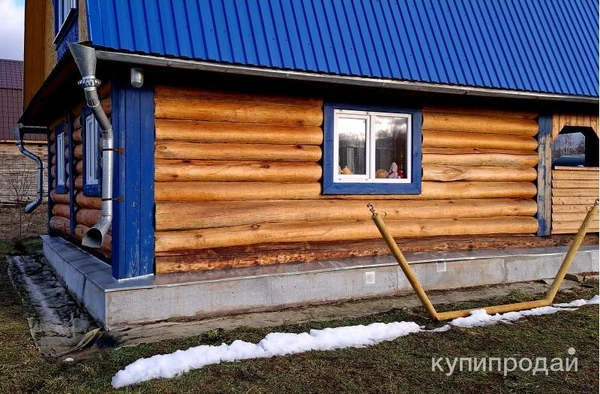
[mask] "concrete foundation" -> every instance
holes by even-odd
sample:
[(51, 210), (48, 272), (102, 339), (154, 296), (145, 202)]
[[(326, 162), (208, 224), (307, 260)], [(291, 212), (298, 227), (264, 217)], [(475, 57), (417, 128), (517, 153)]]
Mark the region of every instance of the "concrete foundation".
[[(44, 254), (68, 288), (98, 322), (108, 329), (123, 324), (143, 323), (169, 319), (203, 317), (360, 298), (374, 297), (413, 291), (392, 256), (384, 256), (320, 262), (290, 264), (185, 274), (152, 276), (120, 281), (111, 278), (111, 267), (61, 238), (42, 236)], [(554, 277), (567, 251), (567, 247), (423, 253), (407, 253), (406, 257), (426, 291), (528, 281)], [(575, 273), (598, 271), (599, 255), (597, 246), (582, 246), (568, 272)]]

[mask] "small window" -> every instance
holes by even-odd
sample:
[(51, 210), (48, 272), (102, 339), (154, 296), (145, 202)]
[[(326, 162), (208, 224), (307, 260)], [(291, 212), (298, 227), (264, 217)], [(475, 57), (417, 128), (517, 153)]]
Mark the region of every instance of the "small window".
[(85, 196), (101, 196), (100, 181), (100, 158), (101, 156), (99, 144), (100, 134), (97, 120), (91, 112), (89, 112), (85, 115), (82, 133), (84, 146), (83, 161), (84, 181), (83, 190)]
[(57, 35), (66, 23), (70, 16), (71, 12), (77, 8), (77, 0), (54, 0), (55, 10), (55, 21), (56, 25), (55, 31)]
[(421, 189), (420, 128), (420, 112), (415, 110), (407, 110), (387, 108), (362, 108), (338, 105), (328, 105), (325, 109), (325, 129), (327, 135), (325, 141), (324, 194), (419, 194)]
[(64, 128), (57, 132), (56, 141), (56, 192), (60, 194), (67, 194), (66, 181), (66, 171), (65, 144), (65, 137)]

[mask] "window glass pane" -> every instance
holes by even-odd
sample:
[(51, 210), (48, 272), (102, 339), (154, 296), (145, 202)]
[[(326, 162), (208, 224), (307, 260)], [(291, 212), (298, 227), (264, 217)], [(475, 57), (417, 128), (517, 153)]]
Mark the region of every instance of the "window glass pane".
[(62, 133), (57, 136), (57, 153), (56, 151), (57, 159), (57, 166), (56, 170), (57, 174), (57, 185), (61, 186), (65, 185), (65, 159), (64, 155), (65, 151), (64, 137), (64, 133)]
[(97, 168), (98, 162), (98, 125), (93, 115), (89, 115), (86, 117), (85, 132), (85, 144), (86, 154), (85, 161), (86, 175), (86, 184), (90, 185), (94, 184), (98, 184)]
[(376, 178), (406, 179), (408, 175), (407, 166), (407, 139), (408, 119), (404, 118), (383, 116), (375, 116), (375, 160)]
[(349, 175), (353, 174), (366, 175), (366, 152), (367, 130), (367, 119), (339, 117), (338, 120), (339, 155), (338, 172), (344, 175)]

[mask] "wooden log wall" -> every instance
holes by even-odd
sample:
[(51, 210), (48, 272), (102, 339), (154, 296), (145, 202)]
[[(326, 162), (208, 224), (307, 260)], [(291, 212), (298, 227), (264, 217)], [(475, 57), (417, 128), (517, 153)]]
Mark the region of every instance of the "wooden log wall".
[[(72, 109), (71, 114), (73, 128), (72, 141), (67, 142), (73, 144), (73, 158), (69, 157), (68, 144), (65, 152), (67, 172), (67, 190), (70, 186), (69, 177), (74, 176), (74, 190), (75, 226), (73, 235), (70, 228), (70, 192), (66, 194), (57, 194), (54, 189), (57, 185), (53, 182), (50, 195), (53, 205), (50, 226), (56, 233), (61, 234), (75, 242), (80, 243), (86, 231), (99, 220), (101, 213), (101, 198), (85, 196), (83, 192), (83, 161), (82, 112), (86, 102), (82, 101), (78, 106)], [(112, 111), (110, 95), (111, 89), (110, 83), (105, 83), (98, 89), (102, 107), (109, 118)], [(111, 253), (110, 235), (98, 253), (109, 259)], [(56, 172), (56, 156), (55, 147), (53, 143), (50, 148), (52, 165), (50, 172), (54, 180)], [(74, 174), (69, 173), (70, 169), (69, 160), (73, 160)], [(65, 119), (61, 118), (54, 123), (54, 128)], [(55, 141), (55, 134), (52, 130), (51, 141)]]
[[(599, 169), (592, 167), (566, 167), (556, 166), (552, 172), (552, 234), (566, 234), (577, 233), (582, 222), (587, 213), (587, 209), (592, 205), (599, 195)], [(598, 216), (590, 223), (589, 232), (598, 232), (599, 228), (598, 223)]]
[[(234, 247), (286, 244), (301, 241), (307, 250), (313, 242), (344, 242), (381, 238), (365, 206), (372, 201), (378, 209), (387, 213), (386, 222), (394, 237), (414, 237), (491, 234), (534, 234), (537, 230), (536, 210), (537, 114), (443, 108), (425, 108), (423, 112), (423, 185), (421, 195), (365, 196), (325, 196), (321, 194), (323, 99), (267, 96), (158, 86), (155, 91), (156, 134), (155, 169), (156, 230), (155, 237), (156, 274), (236, 267), (236, 257), (209, 264), (210, 257)], [(291, 259), (273, 257), (281, 252), (274, 248), (270, 254), (263, 251), (256, 256), (255, 265), (270, 264)]]

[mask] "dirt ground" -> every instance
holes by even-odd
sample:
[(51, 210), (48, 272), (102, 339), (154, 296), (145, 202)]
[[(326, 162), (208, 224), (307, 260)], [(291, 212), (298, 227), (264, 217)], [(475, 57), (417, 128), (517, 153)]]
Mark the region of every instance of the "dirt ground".
[(23, 206), (12, 204), (0, 204), (0, 240), (15, 242), (30, 237), (41, 235), (47, 233), (47, 204), (43, 203), (33, 213), (29, 214), (24, 213)]

